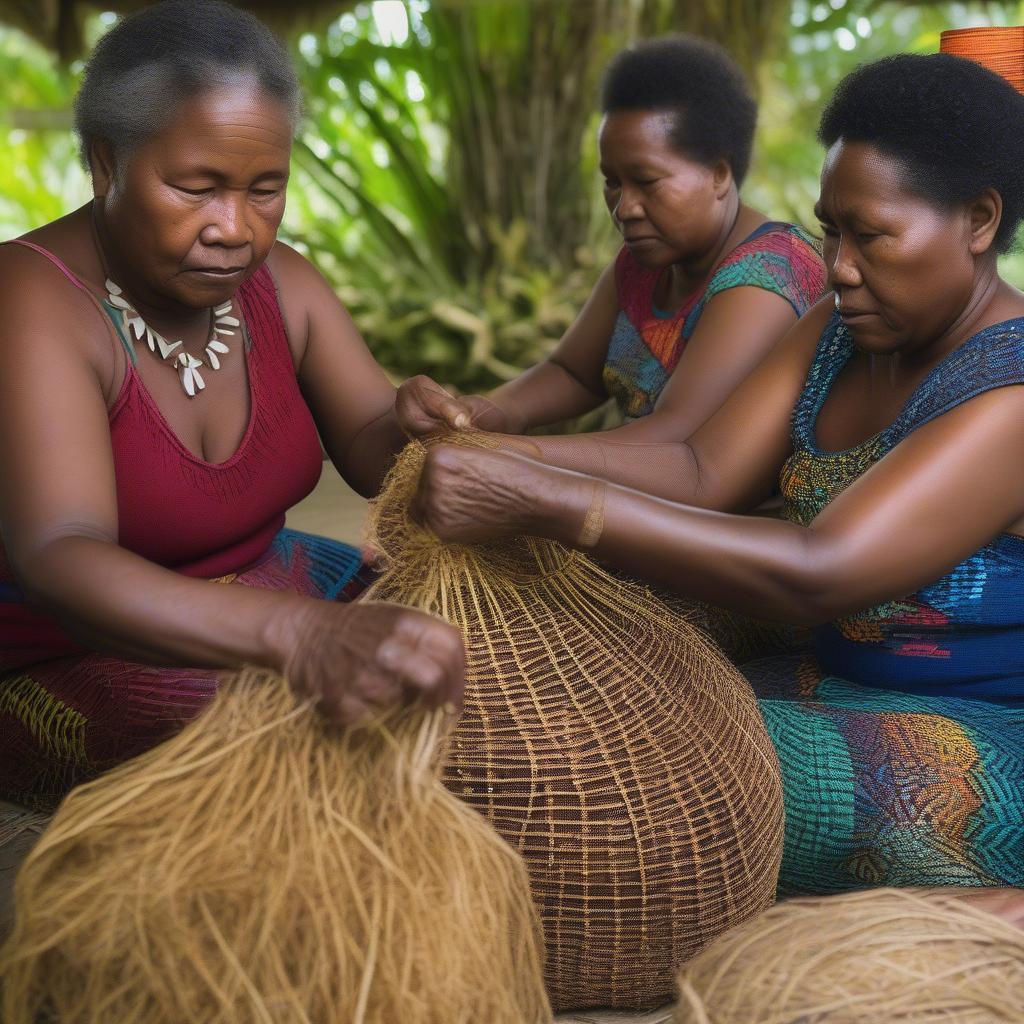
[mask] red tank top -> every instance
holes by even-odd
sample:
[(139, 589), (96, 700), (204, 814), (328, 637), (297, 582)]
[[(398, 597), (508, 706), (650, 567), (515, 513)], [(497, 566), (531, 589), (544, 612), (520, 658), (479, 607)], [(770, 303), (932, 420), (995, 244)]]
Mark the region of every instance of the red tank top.
[[(223, 463), (210, 463), (196, 456), (179, 440), (156, 405), (134, 367), (134, 352), (121, 388), (109, 414), (118, 508), (120, 546), (156, 563), (189, 576), (211, 578), (237, 572), (260, 559), (285, 521), (285, 511), (313, 491), (322, 469), (322, 451), (313, 420), (300, 392), (273, 281), (264, 265), (235, 294), (251, 341), (246, 357), (251, 398), (249, 423), (237, 451)], [(22, 602), (0, 542), (0, 671), (82, 649), (48, 616), (33, 611)], [(88, 290), (56, 256), (30, 243), (20, 242), (47, 257), (78, 289)]]

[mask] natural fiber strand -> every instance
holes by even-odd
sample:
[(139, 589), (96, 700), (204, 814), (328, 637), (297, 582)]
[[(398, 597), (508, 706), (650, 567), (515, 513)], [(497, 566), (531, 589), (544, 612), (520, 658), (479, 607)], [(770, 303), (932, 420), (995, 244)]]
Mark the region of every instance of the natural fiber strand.
[(1024, 931), (948, 892), (881, 889), (836, 896), (788, 900), (717, 939), (686, 965), (679, 976), (679, 1004), (672, 1024), (962, 1024), (1019, 1024), (1024, 1018)]
[(390, 712), (363, 727), (342, 730), (296, 699), (283, 679), (252, 669), (225, 686), (208, 710), (173, 740), (70, 794), (22, 869), (16, 884), (17, 928), (0, 954), (5, 1024), (33, 1024), (44, 1008), (60, 1024), (488, 1024), (540, 1024), (552, 1018), (542, 986), (539, 931), (522, 860), (476, 815), (437, 781), (446, 725), (445, 714), (412, 708)]
[(424, 459), (424, 447), (414, 443), (401, 456), (372, 512), (370, 544), (382, 554), (383, 574), (369, 594), (439, 614), (461, 628), (467, 648), (467, 697), (442, 775), (448, 786), (487, 818), (526, 860), (546, 939), (545, 977), (554, 1008), (659, 1006), (671, 996), (676, 968), (714, 936), (772, 905), (782, 846), (782, 796), (778, 763), (750, 688), (732, 665), (689, 624), (639, 585), (611, 575), (585, 556), (551, 542), (527, 538), (470, 546), (443, 543), (412, 520), (408, 511)]

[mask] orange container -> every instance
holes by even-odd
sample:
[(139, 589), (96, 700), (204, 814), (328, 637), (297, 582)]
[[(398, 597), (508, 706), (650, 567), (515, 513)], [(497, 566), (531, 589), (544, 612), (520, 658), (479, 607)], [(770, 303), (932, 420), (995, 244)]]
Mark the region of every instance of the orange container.
[(1024, 26), (1007, 27), (984, 27), (942, 31), (940, 38), (940, 51), (975, 61), (1004, 77), (1020, 92), (1024, 93)]

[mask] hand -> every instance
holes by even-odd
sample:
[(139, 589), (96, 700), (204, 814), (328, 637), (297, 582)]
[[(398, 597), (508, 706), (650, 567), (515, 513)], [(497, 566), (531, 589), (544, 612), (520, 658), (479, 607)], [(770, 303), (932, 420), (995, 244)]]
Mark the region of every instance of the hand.
[(430, 378), (421, 375), (409, 379), (400, 386), (396, 395), (395, 410), (399, 425), (411, 438), (423, 437), (454, 430), (480, 429), (502, 433), (519, 433), (525, 426), (485, 397), (476, 395), (455, 397)]
[(589, 506), (590, 492), (587, 478), (551, 467), (516, 454), (490, 449), (438, 445), (428, 449), (413, 509), (414, 515), (444, 541), (471, 543), (518, 535), (532, 535), (563, 539), (574, 536)]
[(375, 602), (347, 604), (310, 600), (299, 605), (280, 630), (283, 648), (282, 669), (298, 694), (314, 696), (326, 718), (348, 726), (396, 703), (421, 699), (428, 707), (461, 706), (465, 667), (463, 643), (458, 629), (433, 616), (394, 604)]
[(1024, 888), (994, 887), (992, 888), (966, 888), (956, 893), (960, 899), (1001, 918), (1011, 924), (1024, 929)]

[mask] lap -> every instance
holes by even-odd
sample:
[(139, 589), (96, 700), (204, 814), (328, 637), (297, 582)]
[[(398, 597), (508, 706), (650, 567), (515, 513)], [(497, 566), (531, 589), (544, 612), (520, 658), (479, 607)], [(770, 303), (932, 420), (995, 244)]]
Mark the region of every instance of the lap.
[[(216, 694), (220, 673), (214, 669), (150, 666), (96, 653), (40, 661), (0, 675), (0, 797), (35, 807), (52, 807), (74, 785), (148, 749), (170, 736), (198, 714)], [(319, 599), (345, 601), (354, 599), (368, 583), (371, 575), (358, 550), (340, 542), (282, 529), (264, 558), (247, 570), (217, 580), (210, 585), (240, 585), (294, 592)]]
[(794, 654), (751, 662), (741, 666), (755, 690), (782, 768), (786, 808), (786, 844), (780, 886), (781, 893), (831, 892), (877, 885), (1024, 885), (1024, 709), (982, 701), (926, 696), (860, 686), (835, 677), (822, 677), (809, 654)]

